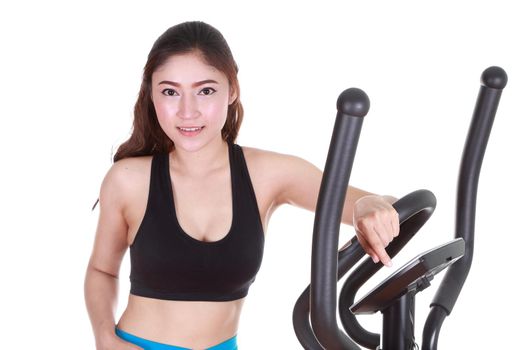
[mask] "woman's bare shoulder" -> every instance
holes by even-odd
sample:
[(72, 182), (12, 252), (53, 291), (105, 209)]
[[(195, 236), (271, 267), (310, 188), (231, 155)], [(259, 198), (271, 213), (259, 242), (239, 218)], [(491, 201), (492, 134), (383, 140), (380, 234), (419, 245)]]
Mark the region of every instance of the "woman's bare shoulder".
[(291, 155), (247, 147), (243, 147), (247, 163), (252, 177), (258, 183), (263, 185), (263, 188), (269, 189), (276, 204), (288, 203), (297, 204), (302, 207), (310, 208), (315, 201), (322, 175), (321, 171), (311, 163), (299, 157)]
[(302, 168), (312, 166), (309, 162), (297, 156), (251, 147), (242, 146), (243, 152), (248, 163), (256, 167), (262, 167), (267, 171), (272, 171), (272, 169), (276, 172), (281, 174), (289, 171), (293, 169)]
[(268, 165), (269, 162), (274, 163), (284, 162), (295, 159), (299, 159), (298, 157), (287, 154), (251, 147), (246, 146), (242, 146), (243, 152), (247, 161), (254, 163), (260, 163), (263, 165)]
[(150, 174), (152, 156), (142, 156), (140, 157), (133, 157), (121, 159), (113, 164), (108, 171), (102, 183), (101, 190), (101, 198), (105, 194), (109, 194), (112, 196), (125, 197), (141, 189), (141, 185), (147, 184)]
[(246, 160), (250, 172), (264, 181), (273, 183), (276, 187), (286, 187), (297, 181), (298, 177), (318, 177), (320, 172), (316, 167), (309, 162), (297, 156), (249, 147), (243, 147)]
[(143, 156), (139, 157), (131, 157), (122, 159), (114, 163), (113, 164), (108, 171), (107, 176), (114, 177), (118, 181), (122, 182), (135, 177), (142, 177), (146, 175), (149, 176), (151, 166), (152, 156)]

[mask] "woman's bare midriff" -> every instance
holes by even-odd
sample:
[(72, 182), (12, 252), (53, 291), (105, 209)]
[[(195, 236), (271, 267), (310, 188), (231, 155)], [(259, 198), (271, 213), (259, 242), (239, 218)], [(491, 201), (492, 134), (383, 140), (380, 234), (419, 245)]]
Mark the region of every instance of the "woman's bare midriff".
[(133, 335), (153, 341), (194, 349), (204, 349), (218, 344), (236, 335), (241, 311), (244, 299), (223, 302), (181, 301), (162, 300), (130, 295), (127, 307), (118, 324), (118, 328)]

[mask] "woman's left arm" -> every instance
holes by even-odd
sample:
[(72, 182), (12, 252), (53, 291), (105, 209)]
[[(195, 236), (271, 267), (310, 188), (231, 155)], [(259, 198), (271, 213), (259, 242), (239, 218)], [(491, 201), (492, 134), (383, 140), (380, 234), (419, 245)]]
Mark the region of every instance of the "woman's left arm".
[[(375, 262), (381, 262), (387, 266), (391, 266), (391, 260), (384, 248), (399, 234), (399, 223), (398, 214), (391, 204), (395, 201), (395, 197), (377, 195), (354, 187), (348, 186), (342, 217), (342, 223), (353, 225), (359, 241), (366, 253), (370, 255)], [(276, 204), (289, 204), (309, 210), (315, 211), (322, 177), (322, 171), (307, 161), (298, 157), (274, 154), (272, 161), (274, 169), (279, 169), (278, 183), (279, 189)]]

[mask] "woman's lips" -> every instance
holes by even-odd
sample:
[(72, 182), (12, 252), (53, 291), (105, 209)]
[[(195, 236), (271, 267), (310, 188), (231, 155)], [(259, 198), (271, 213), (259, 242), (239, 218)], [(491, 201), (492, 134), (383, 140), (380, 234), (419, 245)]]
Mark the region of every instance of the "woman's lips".
[(190, 127), (177, 127), (177, 128), (181, 134), (188, 137), (192, 137), (197, 135), (201, 132), (204, 127), (205, 126), (197, 127), (192, 126)]

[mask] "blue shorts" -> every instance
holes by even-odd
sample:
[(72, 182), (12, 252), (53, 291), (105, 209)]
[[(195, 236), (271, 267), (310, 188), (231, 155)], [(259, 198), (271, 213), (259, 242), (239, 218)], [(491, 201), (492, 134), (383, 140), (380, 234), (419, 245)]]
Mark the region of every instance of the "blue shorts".
[[(122, 339), (133, 344), (137, 345), (141, 347), (145, 350), (192, 350), (190, 349), (181, 347), (167, 344), (160, 343), (141, 338), (116, 328), (116, 335)], [(237, 350), (237, 340), (236, 336), (235, 336), (219, 344), (206, 349), (207, 350)]]

